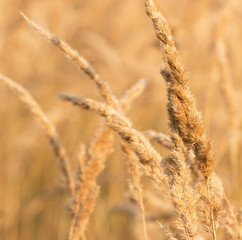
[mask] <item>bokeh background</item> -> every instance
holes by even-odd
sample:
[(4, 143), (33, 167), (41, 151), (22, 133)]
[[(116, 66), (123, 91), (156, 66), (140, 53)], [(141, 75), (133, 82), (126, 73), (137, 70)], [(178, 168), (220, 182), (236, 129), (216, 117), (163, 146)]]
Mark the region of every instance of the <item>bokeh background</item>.
[[(21, 11), (41, 25), (55, 33), (72, 46), (94, 66), (103, 79), (107, 80), (116, 96), (121, 96), (124, 91), (141, 78), (145, 77), (149, 79), (148, 87), (140, 98), (136, 100), (128, 115), (136, 128), (142, 131), (151, 129), (168, 134), (166, 106), (166, 86), (159, 73), (163, 65), (162, 54), (150, 20), (145, 13), (143, 0), (50, 0), (0, 0), (0, 71), (28, 89), (39, 103), (57, 128), (71, 159), (73, 168), (77, 167), (76, 155), (79, 144), (84, 143), (88, 145), (100, 118), (93, 113), (81, 110), (59, 100), (58, 93), (65, 92), (101, 99), (93, 83), (57, 50), (28, 27), (18, 12)], [(41, 128), (16, 95), (0, 82), (0, 124), (1, 128), (0, 141), (0, 240), (67, 239), (71, 219), (65, 207), (68, 202), (68, 196), (60, 186), (61, 179), (57, 161)], [(231, 168), (229, 147), (231, 132), (228, 113), (220, 85), (219, 76), (214, 80), (213, 58), (214, 52), (215, 30), (227, 0), (172, 0), (166, 1), (156, 0), (157, 5), (169, 22), (184, 64), (190, 73), (191, 79), (190, 86), (197, 100), (198, 107), (203, 114), (207, 134), (212, 140), (215, 159), (216, 171), (223, 180), (227, 195), (237, 210), (242, 204), (242, 191), (238, 174), (242, 163), (237, 164), (237, 174)], [(89, 223), (87, 231), (87, 239), (143, 239), (140, 217), (138, 213), (138, 206), (130, 199), (127, 188), (127, 163), (121, 151), (118, 136), (114, 153), (109, 157), (106, 168), (98, 180), (101, 186), (101, 194), (97, 205)], [(226, 44), (228, 65), (232, 82), (234, 100), (237, 105), (238, 113), (241, 117), (242, 83), (241, 79), (242, 29), (242, 1), (234, 1), (225, 31), (224, 40)], [(155, 196), (155, 190), (150, 182), (143, 178), (148, 230), (150, 239), (161, 239), (155, 220), (162, 218), (170, 218), (169, 206), (159, 196)], [(167, 155), (167, 150), (156, 146), (163, 156)], [(238, 158), (241, 159), (242, 153), (239, 148)], [(233, 134), (240, 134), (240, 127)], [(241, 148), (241, 138), (239, 142)]]

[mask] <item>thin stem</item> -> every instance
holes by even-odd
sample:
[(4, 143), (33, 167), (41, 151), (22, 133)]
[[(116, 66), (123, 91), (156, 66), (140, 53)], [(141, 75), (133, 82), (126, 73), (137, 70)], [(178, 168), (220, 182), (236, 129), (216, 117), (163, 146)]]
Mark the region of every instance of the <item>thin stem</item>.
[(214, 240), (218, 239), (216, 237), (216, 231), (215, 222), (212, 210), (211, 203), (211, 199), (209, 187), (208, 183), (208, 179), (207, 178), (205, 179), (207, 191), (209, 202), (210, 217), (212, 226), (212, 232), (213, 238)]
[(147, 230), (145, 217), (144, 206), (143, 202), (142, 200), (140, 204), (141, 204), (140, 208), (141, 207), (142, 216), (143, 228), (144, 236), (145, 240), (148, 240)]

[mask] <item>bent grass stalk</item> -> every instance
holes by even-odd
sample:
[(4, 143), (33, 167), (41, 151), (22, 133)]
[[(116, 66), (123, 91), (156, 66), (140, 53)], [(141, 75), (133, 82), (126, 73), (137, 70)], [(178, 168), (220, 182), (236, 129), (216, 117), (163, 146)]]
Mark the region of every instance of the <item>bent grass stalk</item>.
[(71, 169), (70, 162), (65, 149), (59, 137), (55, 127), (54, 126), (45, 114), (40, 106), (34, 99), (28, 91), (18, 84), (11, 79), (1, 74), (0, 75), (0, 81), (7, 85), (9, 88), (15, 92), (22, 102), (26, 103), (25, 104), (33, 115), (39, 122), (42, 126), (50, 142), (54, 152), (59, 162), (60, 168), (65, 178), (65, 182), (66, 182), (69, 193), (73, 196), (75, 192), (74, 183), (74, 182)]
[(106, 81), (102, 80), (93, 67), (87, 60), (78, 54), (78, 52), (73, 49), (65, 42), (61, 39), (55, 34), (42, 27), (27, 17), (24, 13), (20, 12), (22, 16), (26, 21), (36, 32), (49, 41), (55, 46), (61, 50), (68, 59), (69, 59), (91, 79), (96, 85), (100, 93), (105, 100), (114, 107), (117, 107), (118, 105), (117, 101), (111, 92), (111, 91)]

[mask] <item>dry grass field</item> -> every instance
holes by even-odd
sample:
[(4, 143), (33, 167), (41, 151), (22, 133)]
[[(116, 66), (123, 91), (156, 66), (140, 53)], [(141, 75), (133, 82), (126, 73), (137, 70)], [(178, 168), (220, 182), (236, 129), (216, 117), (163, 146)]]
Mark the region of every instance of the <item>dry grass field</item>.
[(126, 240), (187, 239), (198, 240), (242, 239), (242, 159), (242, 109), (242, 61), (242, 2), (238, 0), (171, 0), (167, 1), (137, 0), (51, 0), (0, 0), (0, 126), (0, 240), (80, 240), (115, 239)]

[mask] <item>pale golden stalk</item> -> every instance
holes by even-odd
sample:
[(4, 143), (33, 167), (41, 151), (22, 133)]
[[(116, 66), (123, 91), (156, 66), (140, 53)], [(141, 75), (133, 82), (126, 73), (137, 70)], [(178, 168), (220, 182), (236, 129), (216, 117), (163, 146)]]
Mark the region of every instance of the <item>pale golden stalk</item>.
[(127, 111), (128, 111), (130, 107), (130, 103), (135, 99), (142, 94), (147, 85), (148, 80), (145, 78), (143, 78), (140, 80), (128, 90), (125, 93), (121, 98), (120, 101), (121, 109), (126, 112)]
[(217, 239), (216, 234), (216, 226), (214, 213), (213, 208), (217, 207), (216, 206), (213, 202), (212, 204), (211, 197), (211, 189), (209, 188), (208, 181), (206, 181), (206, 186), (208, 198), (209, 203), (209, 207), (210, 211), (209, 213), (211, 221), (210, 224), (212, 230), (210, 232), (212, 235), (214, 240), (216, 240)]
[(82, 184), (83, 184), (81, 176), (82, 176), (83, 172), (85, 172), (88, 161), (87, 150), (86, 146), (84, 144), (80, 144), (79, 149), (78, 147), (77, 157), (78, 167), (76, 173), (75, 190), (75, 194), (73, 197), (73, 201), (70, 207), (71, 208), (71, 212), (73, 215), (77, 212), (78, 206), (78, 200), (80, 188), (82, 188)]
[(114, 70), (117, 70), (117, 67), (121, 66), (122, 63), (123, 65), (123, 60), (118, 51), (114, 47), (105, 37), (101, 35), (96, 32), (89, 30), (82, 30), (80, 31), (79, 32), (80, 36), (79, 40), (82, 42), (86, 44), (93, 49), (94, 49), (95, 53), (99, 55), (102, 59), (103, 62), (103, 60), (110, 65), (110, 67), (114, 68)]
[(213, 52), (212, 56), (211, 54), (210, 63), (210, 67), (209, 80), (207, 90), (205, 96), (204, 111), (203, 115), (206, 122), (207, 128), (209, 132), (210, 132), (212, 125), (213, 108), (213, 104), (210, 103), (214, 101), (213, 99), (214, 95), (214, 89), (217, 88), (218, 80), (219, 82), (218, 65), (216, 59), (216, 57)]
[(60, 168), (65, 178), (68, 190), (72, 196), (73, 195), (75, 191), (74, 186), (74, 182), (71, 170), (69, 158), (68, 157), (56, 130), (54, 126), (48, 118), (44, 113), (42, 109), (39, 105), (34, 99), (28, 91), (18, 84), (11, 79), (1, 74), (0, 75), (0, 81), (7, 85), (10, 89), (14, 91), (20, 99), (28, 108), (33, 115), (39, 122), (42, 126), (50, 142), (56, 156), (59, 162)]
[(145, 239), (148, 240), (147, 233), (146, 223), (145, 216), (145, 212), (144, 207), (142, 190), (141, 179), (142, 174), (141, 174), (139, 166), (140, 165), (139, 160), (135, 153), (134, 153), (130, 147), (127, 143), (123, 141), (122, 144), (122, 148), (128, 159), (130, 176), (130, 181), (129, 186), (131, 191), (141, 210), (143, 226), (144, 236)]
[[(86, 146), (84, 144), (80, 144), (79, 149), (78, 147), (77, 158), (78, 165), (78, 169), (81, 173), (85, 168), (87, 163), (87, 157)], [(79, 175), (78, 173), (77, 175)]]
[(78, 199), (80, 190), (82, 187), (83, 182), (81, 177), (86, 168), (88, 159), (86, 146), (84, 144), (80, 144), (79, 149), (78, 147), (77, 157), (78, 167), (76, 173), (75, 190), (75, 194), (73, 197), (72, 202), (70, 206), (71, 213), (73, 216), (77, 213), (79, 205)]
[(127, 89), (119, 100), (121, 109), (124, 112), (128, 112), (131, 106), (131, 105), (134, 101), (136, 99), (142, 94), (147, 86), (148, 82), (148, 79), (144, 78), (142, 78), (129, 88)]
[(106, 81), (101, 80), (100, 76), (98, 75), (93, 67), (86, 59), (79, 55), (77, 51), (73, 50), (67, 43), (62, 40), (55, 34), (42, 27), (29, 18), (21, 12), (20, 13), (21, 15), (34, 30), (46, 39), (50, 41), (53, 45), (57, 47), (64, 53), (66, 57), (76, 64), (78, 68), (82, 70), (90, 79), (94, 81), (98, 89), (102, 96), (107, 102), (109, 104), (113, 106), (113, 107), (117, 107), (118, 105), (116, 98), (112, 95), (111, 91)]

